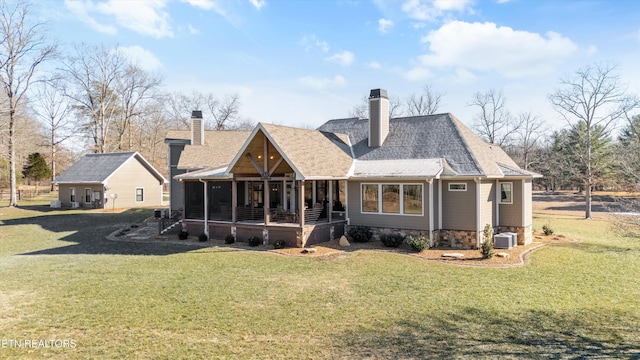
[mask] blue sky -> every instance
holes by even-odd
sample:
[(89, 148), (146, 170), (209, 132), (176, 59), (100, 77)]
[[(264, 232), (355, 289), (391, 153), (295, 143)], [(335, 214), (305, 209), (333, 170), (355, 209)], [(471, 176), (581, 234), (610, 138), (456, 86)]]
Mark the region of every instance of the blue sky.
[(557, 87), (559, 78), (587, 64), (609, 62), (618, 64), (618, 70), (630, 93), (640, 94), (640, 2), (629, 0), (593, 0), (573, 1), (517, 0), (481, 1), (465, 0), (313, 1), (291, 0), (78, 0), (35, 2), (32, 11), (49, 25), (50, 35), (68, 49), (75, 43), (118, 45), (145, 68), (163, 75), (166, 89), (189, 92), (193, 89), (222, 95), (236, 92), (240, 96), (242, 116), (258, 121), (294, 126), (317, 127), (329, 119), (347, 117), (351, 109), (373, 88), (386, 88), (389, 95), (401, 98), (420, 91), (427, 84), (444, 95), (440, 112), (451, 112), (467, 124), (472, 124), (475, 109), (467, 105), (476, 91), (502, 90), (512, 113), (530, 111), (556, 124), (559, 119), (548, 103), (547, 95)]

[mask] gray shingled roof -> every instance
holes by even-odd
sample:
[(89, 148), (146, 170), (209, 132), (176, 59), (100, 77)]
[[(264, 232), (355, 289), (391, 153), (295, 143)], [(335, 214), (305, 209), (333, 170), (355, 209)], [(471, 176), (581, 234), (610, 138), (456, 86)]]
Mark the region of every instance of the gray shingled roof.
[[(424, 159), (434, 159), (443, 158), (451, 169), (459, 176), (500, 175), (497, 166), (486, 161), (490, 156), (485, 153), (496, 147), (485, 143), (480, 139), (471, 138), (470, 131), (468, 133), (460, 131), (460, 127), (465, 127), (450, 114), (431, 115), (389, 119), (390, 128), (389, 134), (382, 146), (375, 148), (368, 147), (368, 121), (356, 118), (331, 120), (319, 127), (317, 130), (334, 133), (343, 133), (348, 135), (353, 149), (355, 159), (364, 161), (373, 160)], [(493, 153), (498, 151), (503, 153), (502, 149), (493, 149)], [(517, 167), (512, 161), (508, 164)]]
[(164, 181), (166, 181), (156, 169), (143, 159), (141, 155), (136, 152), (124, 152), (120, 153), (88, 154), (82, 157), (68, 169), (54, 180), (55, 183), (102, 183), (108, 179), (114, 172), (128, 160), (133, 157), (138, 156), (145, 167), (147, 167), (155, 176)]

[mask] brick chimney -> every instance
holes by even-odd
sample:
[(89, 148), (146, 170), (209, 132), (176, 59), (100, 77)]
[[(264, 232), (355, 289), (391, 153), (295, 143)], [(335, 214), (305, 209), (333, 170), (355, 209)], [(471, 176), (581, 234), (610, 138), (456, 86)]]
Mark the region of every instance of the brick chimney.
[(368, 143), (369, 147), (379, 147), (384, 143), (389, 131), (389, 101), (387, 95), (387, 91), (383, 89), (373, 89), (370, 91), (369, 102), (369, 134)]
[(191, 125), (191, 145), (204, 145), (204, 125), (202, 115), (202, 111), (195, 110), (197, 111), (192, 111), (191, 120), (192, 124)]

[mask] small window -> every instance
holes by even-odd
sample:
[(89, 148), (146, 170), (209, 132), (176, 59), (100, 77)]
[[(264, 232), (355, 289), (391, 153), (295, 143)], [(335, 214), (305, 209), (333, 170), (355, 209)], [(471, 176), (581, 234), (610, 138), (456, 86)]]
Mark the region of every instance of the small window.
[(70, 188), (69, 190), (70, 198), (70, 202), (76, 202), (76, 189), (74, 188)]
[(450, 183), (448, 184), (449, 188), (449, 191), (467, 191), (467, 184), (465, 183)]
[(143, 188), (136, 188), (136, 202), (143, 202), (144, 200), (144, 192)]
[(500, 204), (513, 204), (513, 199), (512, 184), (513, 183), (510, 182), (506, 183), (500, 183)]
[(91, 203), (92, 199), (92, 190), (90, 188), (86, 188), (85, 191), (85, 203)]

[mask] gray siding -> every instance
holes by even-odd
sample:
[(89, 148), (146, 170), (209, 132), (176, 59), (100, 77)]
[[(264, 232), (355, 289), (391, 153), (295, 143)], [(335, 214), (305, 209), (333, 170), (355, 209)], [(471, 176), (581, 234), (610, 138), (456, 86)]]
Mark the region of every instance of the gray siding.
[(481, 228), (484, 228), (485, 224), (490, 224), (492, 227), (497, 225), (495, 218), (495, 211), (496, 193), (495, 191), (496, 185), (495, 181), (482, 181), (481, 186)]
[(401, 183), (410, 184), (423, 184), (423, 215), (413, 215), (379, 214), (362, 213), (361, 208), (361, 185), (363, 182), (349, 181), (347, 185), (348, 187), (348, 214), (350, 221), (350, 225), (355, 225), (386, 228), (393, 228), (419, 230), (429, 230), (429, 211), (428, 207), (429, 201), (428, 197), (429, 193), (428, 188), (428, 183), (424, 182), (412, 181), (403, 182), (395, 181), (387, 181), (383, 182), (379, 181), (364, 182), (364, 183), (382, 183), (397, 184)]
[(511, 182), (513, 185), (513, 204), (500, 204), (499, 207), (500, 222), (499, 225), (504, 226), (523, 226), (522, 221), (522, 214), (523, 206), (522, 202), (523, 180), (506, 180), (500, 182)]
[(524, 182), (524, 201), (525, 217), (523, 226), (528, 226), (533, 224), (532, 216), (532, 180), (527, 178)]
[(185, 146), (184, 144), (177, 144), (169, 143), (169, 170), (168, 168), (169, 179), (170, 210), (175, 211), (184, 208), (184, 197), (182, 184), (173, 178), (176, 176), (184, 173), (187, 171), (177, 169), (177, 165), (179, 161)]
[[(443, 197), (442, 201), (443, 219), (443, 229), (450, 230), (457, 230), (476, 231), (476, 183), (471, 179), (466, 181), (443, 181)], [(449, 191), (449, 183), (467, 183), (467, 191)]]

